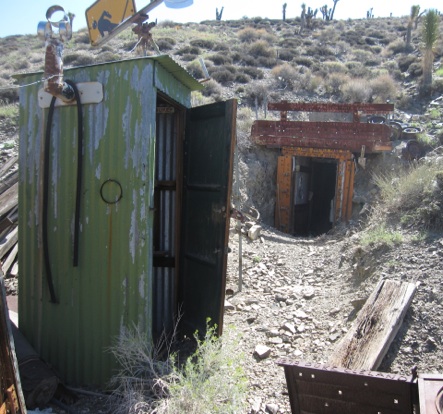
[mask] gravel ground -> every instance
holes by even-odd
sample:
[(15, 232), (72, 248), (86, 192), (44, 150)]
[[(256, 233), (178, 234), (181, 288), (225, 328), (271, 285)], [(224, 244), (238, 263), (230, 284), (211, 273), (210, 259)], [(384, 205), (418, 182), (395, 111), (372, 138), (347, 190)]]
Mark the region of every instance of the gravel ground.
[[(442, 316), (443, 290), (442, 239), (439, 234), (425, 242), (415, 243), (406, 242), (395, 248), (384, 246), (362, 248), (359, 243), (360, 237), (358, 233), (345, 235), (327, 235), (314, 239), (293, 238), (268, 227), (263, 229), (261, 239), (252, 242), (243, 236), (243, 285), (240, 293), (238, 283), (238, 233), (231, 231), (228, 287), (235, 293), (227, 298), (229, 303), (225, 317), (225, 325), (234, 325), (243, 335), (242, 346), (246, 356), (246, 371), (249, 378), (250, 388), (248, 413), (290, 413), (289, 401), (283, 369), (275, 363), (282, 358), (325, 363), (339, 340), (350, 328), (359, 310), (381, 278), (414, 282), (418, 288), (400, 330), (378, 370), (384, 372), (408, 374), (413, 366), (417, 366), (419, 373), (443, 373), (443, 329)], [(270, 356), (259, 359), (255, 351), (258, 344), (270, 348)]]

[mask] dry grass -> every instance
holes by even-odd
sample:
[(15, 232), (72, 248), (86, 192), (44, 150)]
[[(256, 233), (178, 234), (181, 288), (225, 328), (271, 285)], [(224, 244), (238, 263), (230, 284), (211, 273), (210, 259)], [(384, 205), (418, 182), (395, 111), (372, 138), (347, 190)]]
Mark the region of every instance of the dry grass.
[[(195, 334), (196, 350), (184, 363), (179, 363), (177, 355), (172, 352), (173, 340), (163, 339), (159, 345), (153, 346), (136, 328), (121, 335), (117, 343), (111, 350), (121, 368), (111, 381), (111, 386), (114, 391), (110, 401), (112, 412), (116, 414), (136, 413), (141, 414), (176, 414), (180, 413), (195, 414), (233, 414), (244, 411), (247, 383), (243, 368), (243, 355), (239, 350), (239, 338), (232, 328), (225, 329), (224, 337), (217, 337), (214, 328), (208, 328), (203, 340)], [(166, 356), (162, 357), (163, 352)]]

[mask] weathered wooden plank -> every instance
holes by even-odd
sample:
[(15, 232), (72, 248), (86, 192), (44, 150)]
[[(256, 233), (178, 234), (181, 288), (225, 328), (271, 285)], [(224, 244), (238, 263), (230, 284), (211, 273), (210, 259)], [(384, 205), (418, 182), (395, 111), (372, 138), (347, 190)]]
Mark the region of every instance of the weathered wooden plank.
[(351, 330), (344, 336), (337, 346), (329, 360), (329, 364), (334, 366), (352, 369), (376, 370), (380, 364), (401, 325), (406, 312), (410, 305), (416, 290), (416, 284), (390, 280), (381, 280), (358, 315)]
[(19, 171), (17, 170), (13, 172), (8, 176), (1, 181), (0, 186), (0, 194), (2, 194), (15, 184), (18, 183), (19, 175)]
[(2, 194), (0, 196), (0, 217), (1, 217), (9, 212), (14, 206), (18, 204), (18, 182), (11, 187)]
[(0, 241), (0, 258), (4, 257), (9, 250), (17, 243), (18, 239), (18, 227), (15, 227), (13, 230)]
[(17, 242), (9, 254), (6, 258), (2, 265), (2, 269), (4, 274), (5, 274), (6, 276), (7, 272), (13, 264), (17, 255), (18, 251), (18, 244)]
[(0, 177), (6, 174), (6, 173), (12, 166), (18, 162), (18, 155), (13, 157), (0, 167)]

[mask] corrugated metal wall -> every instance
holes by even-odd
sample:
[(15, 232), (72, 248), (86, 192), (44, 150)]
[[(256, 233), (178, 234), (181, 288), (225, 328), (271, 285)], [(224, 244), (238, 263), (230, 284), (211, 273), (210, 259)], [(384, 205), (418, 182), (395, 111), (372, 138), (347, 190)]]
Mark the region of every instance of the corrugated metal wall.
[[(157, 119), (156, 172), (155, 176), (156, 182), (168, 182), (176, 184), (177, 176), (176, 170), (177, 162), (177, 125), (175, 113), (158, 113)], [(164, 332), (171, 332), (175, 310), (176, 284), (176, 267), (163, 266), (154, 268), (154, 332), (157, 338)], [(158, 221), (158, 244), (156, 248), (169, 258), (176, 258), (176, 189), (163, 189), (159, 190)]]
[[(77, 115), (75, 106), (56, 108), (52, 127), (50, 157), (43, 161), (42, 152), (45, 127), (48, 111), (37, 107), (37, 93), (42, 84), (22, 88), (20, 96), (20, 157), (19, 224), (20, 295), (19, 300), (20, 329), (45, 360), (49, 361), (65, 380), (71, 383), (104, 385), (109, 378), (115, 365), (108, 348), (121, 332), (135, 324), (150, 339), (153, 321), (152, 314), (153, 281), (152, 272), (152, 240), (156, 105), (155, 73), (162, 73), (162, 85), (178, 83), (188, 94), (183, 95), (183, 102), (189, 102), (189, 89), (183, 87), (176, 78), (164, 72), (156, 60), (147, 58), (111, 63), (65, 71), (65, 78), (78, 82), (101, 82), (104, 87), (104, 100), (100, 104), (83, 105), (84, 127), (84, 149), (80, 225), (79, 267), (74, 268), (72, 263), (76, 165), (77, 161)], [(49, 206), (49, 247), (57, 304), (50, 303), (43, 261), (41, 230), (42, 210), (42, 180), (43, 162), (50, 162)], [(41, 74), (21, 76), (20, 82), (27, 84), (41, 79)], [(121, 186), (122, 199), (113, 205), (101, 196), (101, 190), (112, 198), (118, 198)], [(165, 308), (170, 310), (169, 287), (160, 289), (165, 292)], [(165, 223), (163, 232), (169, 235), (171, 223)], [(166, 193), (164, 203), (171, 204)], [(171, 206), (165, 210), (173, 212)]]

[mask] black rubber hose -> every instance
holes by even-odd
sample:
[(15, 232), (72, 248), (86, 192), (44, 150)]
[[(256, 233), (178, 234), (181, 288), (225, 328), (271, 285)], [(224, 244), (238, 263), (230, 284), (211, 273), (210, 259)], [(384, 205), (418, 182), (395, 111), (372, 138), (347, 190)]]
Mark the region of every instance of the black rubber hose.
[(80, 214), (81, 200), (82, 184), (83, 150), (83, 119), (82, 110), (79, 91), (74, 82), (69, 80), (65, 80), (66, 83), (71, 86), (74, 91), (77, 107), (78, 138), (77, 159), (77, 172), (76, 195), (75, 207), (74, 230), (73, 264), (74, 268), (78, 266), (79, 258), (79, 244), (80, 222)]
[(49, 166), (50, 162), (49, 158), (50, 152), (50, 141), (54, 109), (55, 105), (56, 97), (53, 97), (51, 101), (48, 113), (46, 130), (44, 148), (44, 159), (43, 166), (44, 164), (43, 179), (43, 203), (42, 226), (42, 240), (44, 259), (47, 280), (50, 296), (50, 301), (53, 303), (57, 303), (54, 287), (50, 262), (49, 254), (48, 231), (48, 226), (49, 182)]

